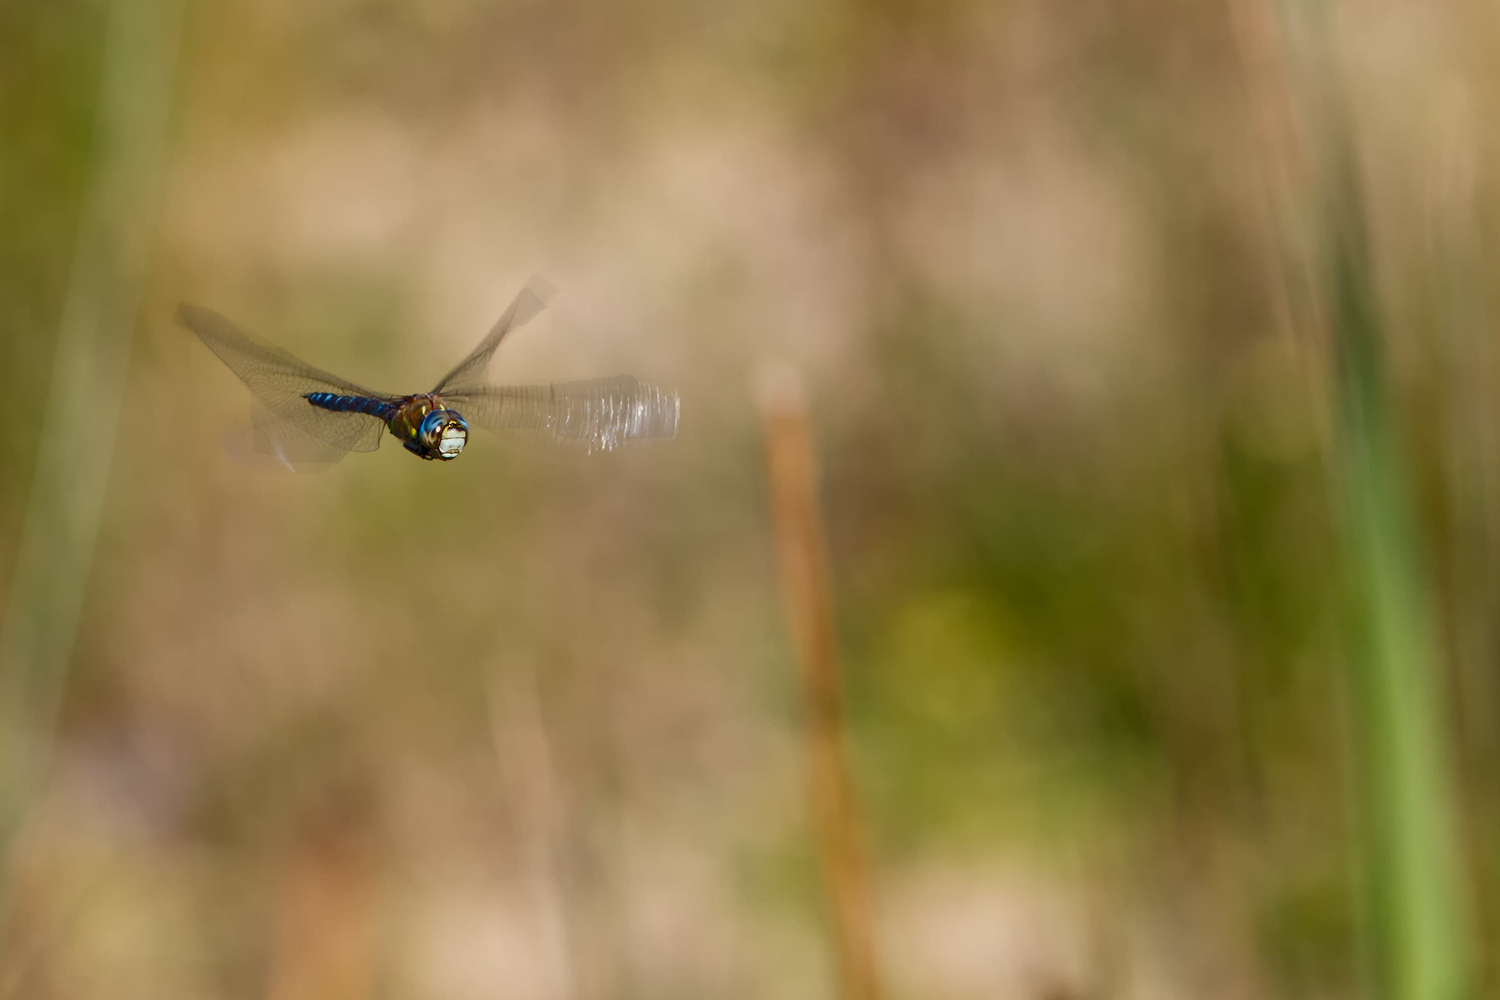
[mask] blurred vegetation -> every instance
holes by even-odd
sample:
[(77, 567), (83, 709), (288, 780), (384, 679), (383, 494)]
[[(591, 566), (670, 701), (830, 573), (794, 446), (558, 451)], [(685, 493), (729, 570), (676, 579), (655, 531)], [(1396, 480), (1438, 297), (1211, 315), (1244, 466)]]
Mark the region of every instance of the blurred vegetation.
[[(800, 707), (777, 585), (750, 372), (764, 359), (790, 359), (809, 375), (856, 764), (875, 869), (877, 924), (892, 997), (1344, 997), (1372, 995), (1359, 955), (1361, 864), (1338, 423), (1314, 160), (1325, 136), (1301, 114), (1299, 65), (1270, 6), (1251, 3), (632, 4), (232, 2), (190, 5), (170, 171), (93, 575), (51, 773), (7, 872), (18, 901), (0, 992), (27, 997), (815, 997), (835, 994), (796, 739)], [(1489, 346), (1494, 19), (1479, 4), (1410, 4), (1334, 4), (1330, 54), (1346, 86), (1374, 298), (1387, 319), (1391, 438), (1412, 502), (1415, 585), (1433, 604), (1442, 745), (1454, 755), (1477, 997), (1495, 989), (1497, 727), (1495, 360)], [(670, 445), (599, 457), (478, 438), (459, 461), (438, 469), (388, 445), (318, 476), (282, 476), (229, 458), (222, 440), (247, 414), (244, 388), (169, 318), (179, 299), (207, 303), (312, 363), (383, 390), (427, 385), (475, 341), (534, 269), (562, 290), (553, 308), (498, 355), (494, 378), (522, 382), (628, 371), (682, 392), (682, 435)], [(105, 18), (97, 2), (0, 4), (0, 589), (10, 583), (90, 153)]]
[[(32, 412), (44, 404), (53, 345), (86, 176), (98, 86), (102, 18), (90, 4), (8, 4), (0, 14), (0, 117), (5, 137), (5, 154), (0, 160), (0, 201), (5, 237), (1, 242), (0, 303), (6, 335), (0, 342), (0, 386), (18, 413)], [(35, 429), (24, 420), (6, 420), (0, 428), (0, 448), (4, 449), (3, 501), (5, 552), (10, 552), (18, 531), (28, 477), (36, 457)]]

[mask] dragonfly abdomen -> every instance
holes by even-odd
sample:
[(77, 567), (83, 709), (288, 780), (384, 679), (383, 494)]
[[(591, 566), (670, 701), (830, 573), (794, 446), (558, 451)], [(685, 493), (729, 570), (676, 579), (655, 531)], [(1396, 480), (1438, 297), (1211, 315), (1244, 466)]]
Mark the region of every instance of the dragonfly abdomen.
[(321, 392), (307, 393), (305, 397), (312, 406), (336, 412), (354, 412), (363, 413), (388, 422), (398, 409), (394, 404), (386, 403), (376, 399), (360, 396), (350, 396)]

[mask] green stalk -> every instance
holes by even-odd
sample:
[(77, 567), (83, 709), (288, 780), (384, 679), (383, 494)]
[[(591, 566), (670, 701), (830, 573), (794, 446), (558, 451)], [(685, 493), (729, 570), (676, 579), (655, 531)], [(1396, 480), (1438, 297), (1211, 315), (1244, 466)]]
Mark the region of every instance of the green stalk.
[(49, 393), (39, 424), (40, 447), (0, 633), (0, 848), (9, 852), (48, 759), (57, 709), (73, 653), (101, 517), (132, 338), (148, 264), (156, 201), (167, 145), (183, 0), (115, 0), (110, 4), (90, 177), (61, 319)]
[(1357, 747), (1361, 771), (1370, 899), (1371, 955), (1382, 994), (1397, 1000), (1456, 1000), (1467, 994), (1458, 887), (1454, 800), (1440, 667), (1423, 579), (1417, 565), (1414, 536), (1385, 389), (1379, 319), (1368, 282), (1368, 261), (1354, 219), (1339, 213), (1333, 249), (1335, 312), (1340, 359), (1338, 395), (1342, 430), (1341, 449), (1356, 635), (1351, 665)]
[(1442, 665), (1387, 384), (1383, 320), (1373, 281), (1363, 202), (1348, 118), (1333, 69), (1331, 39), (1322, 22), (1326, 13), (1317, 2), (1307, 4), (1313, 31), (1312, 120), (1325, 142), (1324, 204), (1330, 314), (1338, 362), (1336, 392), (1340, 434), (1334, 461), (1342, 483), (1354, 634), (1350, 662), (1355, 751), (1360, 773), (1360, 815), (1366, 868), (1368, 953), (1378, 994), (1391, 1000), (1459, 1000), (1469, 994), (1465, 915), (1460, 893), (1455, 800)]

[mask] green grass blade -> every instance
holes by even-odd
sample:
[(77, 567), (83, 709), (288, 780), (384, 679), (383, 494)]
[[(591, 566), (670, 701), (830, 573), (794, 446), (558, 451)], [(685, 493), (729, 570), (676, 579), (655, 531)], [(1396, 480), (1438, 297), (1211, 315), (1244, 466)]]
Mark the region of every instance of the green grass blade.
[(148, 265), (156, 198), (166, 154), (183, 0), (115, 0), (110, 7), (89, 184), (60, 324), (50, 389), (38, 427), (41, 443), (0, 634), (0, 837), (8, 848), (46, 762), (56, 710), (73, 653), (101, 517), (133, 332)]

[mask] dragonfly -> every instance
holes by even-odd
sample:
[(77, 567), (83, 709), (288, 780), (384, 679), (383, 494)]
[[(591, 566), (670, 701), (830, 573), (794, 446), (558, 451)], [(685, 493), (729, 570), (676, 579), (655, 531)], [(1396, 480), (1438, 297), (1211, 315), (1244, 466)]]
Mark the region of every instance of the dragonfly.
[(537, 385), (496, 385), (486, 382), (486, 369), (505, 336), (536, 317), (546, 306), (551, 291), (536, 279), (524, 287), (478, 346), (428, 392), (402, 395), (373, 391), (305, 363), (284, 350), (252, 338), (214, 310), (184, 303), (177, 316), (250, 388), (255, 448), (293, 469), (315, 468), (336, 462), (349, 452), (375, 451), (387, 430), (409, 451), (425, 460), (451, 461), (463, 453), (472, 423), (491, 432), (532, 431), (594, 451), (612, 451), (636, 440), (676, 436), (680, 402), (676, 394), (626, 375)]

